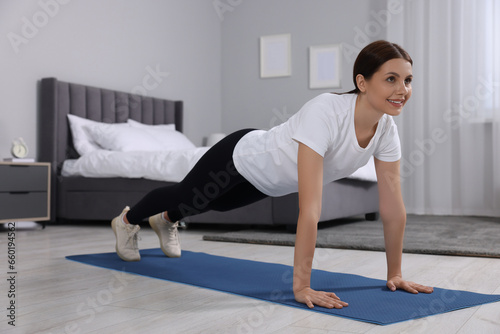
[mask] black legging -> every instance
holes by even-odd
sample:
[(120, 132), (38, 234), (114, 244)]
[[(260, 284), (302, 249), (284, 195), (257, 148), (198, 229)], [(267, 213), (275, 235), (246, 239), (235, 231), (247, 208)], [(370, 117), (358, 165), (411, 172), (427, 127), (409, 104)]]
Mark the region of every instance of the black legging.
[(226, 211), (253, 203), (268, 196), (258, 190), (236, 171), (232, 155), (237, 142), (247, 133), (254, 129), (245, 129), (233, 133), (221, 140), (206, 152), (181, 182), (174, 185), (158, 188), (150, 192), (127, 213), (127, 218), (130, 223), (139, 224), (143, 219), (167, 210), (170, 221), (177, 221), (185, 217), (211, 210), (220, 211)]

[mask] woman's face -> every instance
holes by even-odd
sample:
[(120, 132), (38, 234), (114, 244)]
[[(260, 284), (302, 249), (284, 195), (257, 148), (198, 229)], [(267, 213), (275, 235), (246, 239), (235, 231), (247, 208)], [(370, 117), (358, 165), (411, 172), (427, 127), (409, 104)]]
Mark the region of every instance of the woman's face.
[(372, 76), (369, 80), (365, 80), (361, 75), (361, 82), (358, 80), (358, 86), (365, 95), (371, 107), (378, 111), (392, 116), (396, 116), (400, 114), (404, 106), (411, 96), (412, 90), (411, 84), (412, 78), (412, 65), (404, 59), (400, 58), (395, 58), (384, 63)]

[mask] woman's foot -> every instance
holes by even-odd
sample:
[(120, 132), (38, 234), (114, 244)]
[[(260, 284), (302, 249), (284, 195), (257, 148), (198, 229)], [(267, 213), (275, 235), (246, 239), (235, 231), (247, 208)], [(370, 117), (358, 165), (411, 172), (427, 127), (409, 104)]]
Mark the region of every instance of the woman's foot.
[(171, 257), (175, 258), (181, 256), (181, 249), (177, 227), (178, 227), (178, 222), (172, 223), (168, 221), (163, 217), (163, 213), (161, 213), (156, 215), (149, 218), (149, 222), (151, 226), (158, 236), (160, 243), (161, 248), (164, 253), (167, 257)]
[(139, 261), (141, 257), (140, 256), (137, 240), (138, 240), (138, 233), (140, 229), (140, 226), (126, 223), (125, 224), (124, 217), (129, 210), (128, 205), (122, 212), (121, 214), (113, 219), (111, 224), (116, 238), (116, 251), (118, 255), (122, 260), (127, 261)]

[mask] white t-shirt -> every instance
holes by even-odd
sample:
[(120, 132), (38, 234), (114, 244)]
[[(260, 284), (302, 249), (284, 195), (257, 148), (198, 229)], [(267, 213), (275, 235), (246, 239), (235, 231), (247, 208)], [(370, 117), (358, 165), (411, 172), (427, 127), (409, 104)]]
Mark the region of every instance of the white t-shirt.
[(359, 168), (365, 165), (373, 154), (379, 160), (390, 162), (399, 160), (401, 156), (400, 142), (396, 126), (391, 116), (385, 115), (380, 119), (374, 136), (365, 148), (360, 147), (356, 137), (354, 123), (354, 114), (357, 95), (353, 94), (340, 95), (328, 93), (324, 93), (307, 102), (301, 109), (286, 122), (267, 131), (259, 130), (251, 131), (240, 139), (234, 150), (233, 157), (236, 169), (243, 176), (260, 191), (269, 196), (280, 196), (298, 191), (297, 157), (298, 153), (298, 142), (305, 144), (324, 158), (324, 171), (323, 180), (324, 184), (349, 176)]

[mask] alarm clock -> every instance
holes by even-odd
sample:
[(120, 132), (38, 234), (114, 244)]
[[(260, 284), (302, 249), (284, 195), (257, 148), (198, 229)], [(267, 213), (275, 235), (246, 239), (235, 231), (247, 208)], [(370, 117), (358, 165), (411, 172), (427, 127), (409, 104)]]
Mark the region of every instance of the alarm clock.
[(13, 140), (12, 144), (11, 153), (15, 158), (25, 158), (28, 154), (28, 147), (24, 141), (22, 137), (17, 139)]

